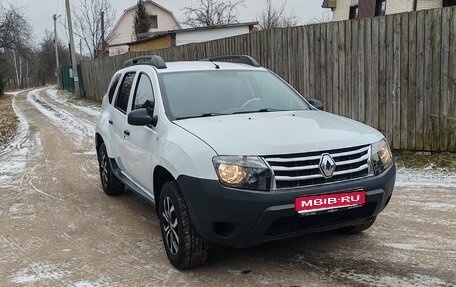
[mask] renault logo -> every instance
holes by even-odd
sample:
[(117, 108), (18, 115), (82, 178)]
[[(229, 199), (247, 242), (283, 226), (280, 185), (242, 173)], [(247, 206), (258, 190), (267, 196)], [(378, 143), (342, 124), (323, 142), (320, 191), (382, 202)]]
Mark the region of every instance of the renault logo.
[(321, 157), (319, 167), (322, 175), (326, 178), (331, 178), (336, 168), (336, 164), (332, 157), (328, 154), (323, 154)]

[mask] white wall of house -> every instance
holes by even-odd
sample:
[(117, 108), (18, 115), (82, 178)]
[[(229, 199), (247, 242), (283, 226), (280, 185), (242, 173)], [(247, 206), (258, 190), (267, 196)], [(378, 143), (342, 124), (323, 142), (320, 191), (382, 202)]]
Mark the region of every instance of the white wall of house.
[[(386, 14), (393, 14), (398, 13), (409, 12), (414, 10), (414, 0), (387, 0), (386, 3)], [(421, 10), (437, 8), (441, 8), (442, 6), (442, 0), (418, 0), (417, 3), (417, 10)]]
[[(386, 14), (393, 14), (414, 11), (414, 0), (386, 0)], [(349, 16), (350, 7), (353, 6), (358, 5), (359, 0), (337, 0), (337, 5), (333, 12), (333, 21), (348, 20)], [(429, 9), (438, 8), (442, 7), (442, 0), (417, 0), (417, 10), (422, 10)]]
[[(119, 20), (117, 24), (112, 31), (108, 37), (107, 40), (108, 45), (112, 45), (119, 44), (128, 43), (136, 40), (134, 29), (134, 17), (136, 9), (136, 6), (126, 10)], [(172, 14), (158, 6), (157, 6), (150, 2), (145, 2), (146, 12), (147, 10), (148, 15), (156, 15), (158, 22), (158, 29), (150, 29), (149, 32), (155, 32), (173, 30), (181, 28), (176, 21)], [(124, 46), (114, 47), (109, 48), (109, 52), (111, 56), (128, 52), (128, 45)]]
[(350, 7), (353, 6), (358, 5), (358, 0), (337, 0), (337, 5), (335, 9), (333, 11), (333, 21), (338, 21), (345, 20), (349, 19), (349, 15)]
[(188, 31), (176, 32), (176, 46), (185, 45), (185, 44), (202, 42), (224, 38), (250, 33), (249, 26), (241, 26), (239, 27), (232, 27), (212, 29), (204, 30)]

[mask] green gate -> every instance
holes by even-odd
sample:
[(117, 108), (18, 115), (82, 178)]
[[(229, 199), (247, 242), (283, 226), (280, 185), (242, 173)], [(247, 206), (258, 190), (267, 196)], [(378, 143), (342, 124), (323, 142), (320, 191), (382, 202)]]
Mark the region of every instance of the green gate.
[[(68, 65), (70, 66), (61, 66), (60, 69), (60, 88), (68, 91), (72, 93), (74, 93), (74, 83), (73, 78), (70, 77), (70, 70), (72, 70), (72, 66)], [(78, 74), (81, 97), (85, 98), (85, 93), (83, 83), (81, 70), (81, 66), (79, 64), (78, 67)]]

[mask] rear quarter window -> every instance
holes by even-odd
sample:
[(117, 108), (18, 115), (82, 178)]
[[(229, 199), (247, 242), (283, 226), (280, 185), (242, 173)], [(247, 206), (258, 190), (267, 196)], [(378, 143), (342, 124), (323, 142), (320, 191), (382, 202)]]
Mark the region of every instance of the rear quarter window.
[(122, 75), (118, 74), (116, 75), (115, 75), (112, 81), (111, 85), (109, 89), (108, 94), (109, 103), (111, 104), (117, 87), (121, 76)]

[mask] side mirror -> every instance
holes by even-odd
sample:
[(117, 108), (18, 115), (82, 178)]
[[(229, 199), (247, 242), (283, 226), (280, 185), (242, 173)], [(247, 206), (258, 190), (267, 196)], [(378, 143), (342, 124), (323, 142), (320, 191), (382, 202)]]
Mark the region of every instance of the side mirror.
[(129, 125), (138, 126), (144, 126), (151, 125), (155, 127), (156, 126), (158, 122), (158, 118), (157, 116), (151, 117), (149, 114), (147, 109), (143, 108), (143, 109), (134, 110), (128, 114), (128, 123)]
[(312, 99), (308, 101), (312, 106), (319, 110), (324, 111), (324, 106), (322, 102), (318, 100)]

